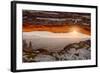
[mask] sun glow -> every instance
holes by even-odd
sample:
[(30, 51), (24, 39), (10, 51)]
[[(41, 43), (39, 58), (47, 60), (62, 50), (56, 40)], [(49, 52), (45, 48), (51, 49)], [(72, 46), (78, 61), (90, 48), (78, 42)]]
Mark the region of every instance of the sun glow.
[(75, 30), (72, 31), (73, 34), (77, 34), (79, 32)]
[(79, 31), (79, 27), (75, 26), (74, 26), (70, 28), (70, 32), (77, 33)]

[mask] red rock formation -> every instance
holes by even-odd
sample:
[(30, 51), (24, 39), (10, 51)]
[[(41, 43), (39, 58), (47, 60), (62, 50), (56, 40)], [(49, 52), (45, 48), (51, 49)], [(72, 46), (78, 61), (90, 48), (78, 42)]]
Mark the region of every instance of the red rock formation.
[(66, 24), (68, 25), (64, 24), (66, 25), (51, 25), (53, 24), (49, 25), (36, 25), (28, 24), (24, 24), (23, 28), (23, 32), (27, 32), (36, 31), (48, 31), (56, 33), (63, 33), (70, 32), (74, 30), (77, 30), (79, 32), (90, 35), (91, 33), (91, 31), (90, 26), (86, 25), (72, 25)]

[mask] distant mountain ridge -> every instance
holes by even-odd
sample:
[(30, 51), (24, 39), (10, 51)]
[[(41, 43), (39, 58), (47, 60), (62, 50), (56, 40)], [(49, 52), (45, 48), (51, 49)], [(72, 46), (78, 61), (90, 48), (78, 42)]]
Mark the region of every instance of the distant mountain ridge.
[(53, 51), (62, 50), (66, 45), (74, 43), (77, 43), (81, 41), (89, 40), (91, 37), (88, 35), (77, 32), (78, 33), (74, 32), (66, 33), (67, 34), (63, 33), (59, 33), (61, 34), (57, 33), (47, 32), (48, 31), (42, 32), (37, 31), (33, 32), (23, 32), (23, 41), (24, 39), (29, 47), (29, 44), (31, 41), (33, 49), (35, 49), (44, 48), (45, 50), (45, 48), (50, 51)]
[[(39, 37), (50, 38), (90, 38), (90, 36), (79, 32), (73, 31), (74, 32), (62, 33), (56, 33), (45, 31), (35, 31), (31, 32), (23, 32), (23, 37), (28, 36), (26, 37), (30, 36), (28, 37), (33, 36), (35, 38), (34, 36)], [(74, 36), (75, 37), (73, 37), (73, 36)]]

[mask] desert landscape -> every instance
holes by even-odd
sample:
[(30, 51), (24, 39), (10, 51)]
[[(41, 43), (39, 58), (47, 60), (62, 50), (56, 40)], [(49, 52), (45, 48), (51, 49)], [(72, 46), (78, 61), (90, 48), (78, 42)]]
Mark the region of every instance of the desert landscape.
[(91, 14), (89, 13), (85, 13), (69, 12), (65, 12), (49, 11), (45, 11), (27, 10), (23, 10), (23, 37), (22, 35), (23, 41), (23, 46), (22, 50), (23, 54), (22, 61), (26, 63), (29, 62), (36, 62), (53, 61), (76, 60), (86, 60), (91, 59)]

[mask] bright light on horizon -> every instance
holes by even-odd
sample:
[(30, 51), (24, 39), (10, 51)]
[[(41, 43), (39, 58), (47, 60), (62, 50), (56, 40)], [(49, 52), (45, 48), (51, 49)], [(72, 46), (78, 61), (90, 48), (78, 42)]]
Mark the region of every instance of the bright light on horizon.
[(72, 31), (73, 34), (77, 34), (79, 32), (75, 30)]

